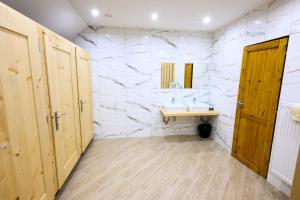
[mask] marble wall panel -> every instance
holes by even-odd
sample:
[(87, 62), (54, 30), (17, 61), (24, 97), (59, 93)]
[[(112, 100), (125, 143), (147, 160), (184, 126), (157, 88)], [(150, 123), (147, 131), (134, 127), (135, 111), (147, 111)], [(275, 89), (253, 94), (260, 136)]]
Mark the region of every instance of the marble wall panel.
[[(154, 135), (193, 134), (197, 132), (197, 126), (200, 120), (196, 118), (179, 118), (175, 121), (171, 121), (168, 125), (164, 124), (160, 115), (159, 108), (174, 97), (180, 101), (185, 102), (190, 102), (195, 97), (204, 102), (208, 102), (210, 65), (212, 56), (212, 33), (169, 30), (153, 29), (125, 28), (103, 27), (89, 27), (75, 38), (75, 43), (84, 48), (91, 54), (92, 62), (92, 73), (94, 109), (94, 119), (95, 133), (96, 137), (141, 137)], [(185, 63), (194, 63), (193, 89), (160, 89), (161, 69), (161, 62), (173, 62), (183, 67)], [(181, 70), (179, 77), (183, 77), (184, 70)]]

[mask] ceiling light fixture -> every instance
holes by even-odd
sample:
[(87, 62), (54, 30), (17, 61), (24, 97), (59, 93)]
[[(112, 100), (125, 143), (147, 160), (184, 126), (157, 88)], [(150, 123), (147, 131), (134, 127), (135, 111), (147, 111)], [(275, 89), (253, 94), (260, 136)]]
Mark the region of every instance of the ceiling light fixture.
[(205, 24), (209, 24), (211, 22), (211, 18), (208, 16), (203, 18), (203, 23)]
[(157, 13), (152, 13), (151, 15), (151, 19), (154, 21), (158, 20), (159, 17)]
[(254, 24), (258, 25), (262, 22), (258, 20), (254, 22), (256, 23)]
[(96, 17), (99, 16), (99, 10), (95, 9), (92, 9), (91, 12), (92, 16)]

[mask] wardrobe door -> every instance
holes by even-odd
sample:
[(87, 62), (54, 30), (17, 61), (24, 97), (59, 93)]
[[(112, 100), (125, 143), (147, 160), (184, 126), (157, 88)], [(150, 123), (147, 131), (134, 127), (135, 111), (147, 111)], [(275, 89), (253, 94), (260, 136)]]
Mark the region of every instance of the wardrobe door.
[(8, 7), (0, 3), (0, 199), (8, 200), (13, 199), (31, 200), (32, 199), (40, 200), (54, 198), (47, 195), (42, 162), (40, 145), (36, 104), (34, 93), (35, 89), (33, 73), (37, 68), (41, 67), (39, 57), (38, 38), (35, 25), (26, 18)]
[(63, 184), (77, 162), (81, 154), (80, 143), (80, 128), (77, 87), (75, 51), (75, 46), (68, 41), (52, 33), (44, 33), (44, 40), (46, 60), (48, 79), (49, 91), (53, 129), (55, 150), (57, 169), (58, 184), (60, 189)]
[(79, 103), (80, 110), (81, 132), (81, 145), (82, 151), (83, 153), (90, 142), (93, 136), (93, 122), (92, 103), (91, 80), (91, 72), (90, 59), (89, 54), (80, 48), (76, 47), (77, 72), (78, 83)]

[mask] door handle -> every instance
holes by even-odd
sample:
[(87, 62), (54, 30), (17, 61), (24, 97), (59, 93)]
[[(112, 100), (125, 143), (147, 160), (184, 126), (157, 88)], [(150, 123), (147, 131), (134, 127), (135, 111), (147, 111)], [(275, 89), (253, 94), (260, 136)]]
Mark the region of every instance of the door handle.
[(58, 121), (60, 117), (61, 119), (61, 116), (59, 116), (57, 111), (55, 111), (54, 115), (55, 121), (56, 132), (57, 131), (59, 130), (59, 121)]
[(7, 146), (3, 144), (0, 144), (0, 150), (3, 150), (7, 148)]
[(80, 100), (80, 108), (81, 112), (83, 112), (83, 108), (84, 102), (83, 100)]
[(237, 103), (237, 104), (239, 107), (243, 107), (244, 105), (244, 103), (243, 102), (239, 100)]

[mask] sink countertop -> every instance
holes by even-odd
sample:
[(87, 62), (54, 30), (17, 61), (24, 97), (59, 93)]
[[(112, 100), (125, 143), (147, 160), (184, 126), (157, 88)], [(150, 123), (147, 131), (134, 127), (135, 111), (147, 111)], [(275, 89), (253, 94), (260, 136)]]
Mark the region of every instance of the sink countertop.
[(170, 117), (183, 116), (181, 117), (190, 116), (218, 116), (219, 114), (219, 112), (217, 111), (212, 111), (196, 112), (185, 111), (183, 112), (170, 112), (166, 110), (162, 107), (160, 109), (161, 114), (166, 117)]

